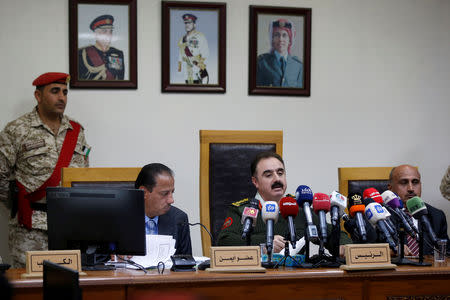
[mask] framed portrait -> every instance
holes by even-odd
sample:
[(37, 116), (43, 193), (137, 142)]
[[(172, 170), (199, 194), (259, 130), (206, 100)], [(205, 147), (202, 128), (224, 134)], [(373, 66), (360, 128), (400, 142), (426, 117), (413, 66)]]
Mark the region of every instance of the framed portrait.
[(162, 92), (225, 93), (226, 89), (226, 3), (196, 2), (162, 1)]
[(137, 88), (137, 35), (136, 0), (69, 0), (69, 41), (70, 71), (71, 79), (70, 88)]
[(305, 8), (260, 6), (250, 6), (250, 25), (249, 38), (250, 42), (249, 53), (249, 95), (303, 96), (310, 96), (311, 38), (311, 8)]

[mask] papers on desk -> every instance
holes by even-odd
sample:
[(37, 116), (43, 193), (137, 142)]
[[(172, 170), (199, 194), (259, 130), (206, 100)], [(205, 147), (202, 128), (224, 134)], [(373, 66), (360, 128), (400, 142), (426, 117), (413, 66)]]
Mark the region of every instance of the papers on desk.
[[(289, 254), (293, 256), (294, 255), (298, 254), (301, 250), (301, 249), (305, 247), (305, 240), (303, 236), (302, 238), (297, 241), (296, 243), (296, 247), (297, 248), (293, 249), (291, 243), (289, 243)], [(310, 242), (309, 244), (310, 248), (310, 257), (312, 257), (314, 255), (318, 254), (319, 250), (319, 245), (317, 245), (313, 243)], [(325, 248), (324, 250), (325, 254), (330, 254), (328, 250)], [(278, 253), (283, 254), (284, 254), (285, 251), (284, 248)]]
[[(145, 268), (153, 267), (157, 266), (159, 262), (164, 262), (166, 270), (172, 266), (172, 262), (170, 256), (174, 255), (175, 251), (175, 241), (172, 236), (164, 235), (146, 235), (146, 244), (147, 254), (144, 256), (134, 256), (130, 259)], [(128, 267), (137, 268), (133, 266), (129, 265)]]

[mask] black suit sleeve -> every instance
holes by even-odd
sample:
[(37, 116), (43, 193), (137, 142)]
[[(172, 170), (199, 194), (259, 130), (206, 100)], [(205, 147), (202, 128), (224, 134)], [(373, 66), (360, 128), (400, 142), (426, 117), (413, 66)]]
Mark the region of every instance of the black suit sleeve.
[(177, 224), (179, 224), (178, 228), (177, 237), (175, 246), (176, 250), (175, 254), (187, 254), (192, 255), (192, 249), (190, 233), (190, 229), (189, 227), (187, 214), (183, 212), (181, 213), (177, 221)]

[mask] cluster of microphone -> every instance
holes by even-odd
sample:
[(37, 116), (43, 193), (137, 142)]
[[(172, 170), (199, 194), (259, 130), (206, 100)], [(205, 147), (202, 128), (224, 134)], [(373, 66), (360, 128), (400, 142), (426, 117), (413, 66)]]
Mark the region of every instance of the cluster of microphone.
[[(344, 221), (344, 227), (351, 236), (354, 242), (361, 243), (386, 242), (395, 254), (404, 244), (404, 236), (399, 236), (399, 230), (417, 240), (419, 232), (414, 225), (412, 220), (403, 209), (403, 203), (399, 197), (391, 191), (386, 191), (381, 194), (374, 188), (368, 188), (362, 193), (355, 193), (348, 195), (349, 199), (335, 190), (329, 195), (322, 193), (313, 193), (307, 185), (301, 185), (296, 190), (295, 197), (284, 197), (278, 202), (266, 200), (259, 211), (259, 202), (256, 198), (250, 200), (248, 206), (244, 208), (241, 220), (243, 227), (242, 239), (246, 240), (250, 244), (251, 235), (259, 213), (266, 226), (266, 248), (269, 255), (273, 253), (274, 225), (278, 220), (280, 214), (287, 222), (287, 226), (285, 238), (287, 247), (289, 241), (294, 249), (298, 240), (294, 221), (299, 211), (303, 211), (305, 218), (305, 231), (303, 235), (307, 244), (311, 242), (322, 246), (332, 239), (329, 234), (325, 215), (329, 212), (332, 228), (332, 234), (340, 234), (340, 225), (341, 217)], [(429, 221), (427, 208), (422, 200), (418, 197), (413, 197), (407, 201), (406, 205), (411, 215), (420, 222), (421, 228), (428, 233), (432, 246), (437, 245), (437, 238)], [(312, 210), (318, 217), (319, 221), (317, 225), (313, 223)], [(335, 235), (333, 241), (340, 240)], [(344, 213), (347, 207), (349, 214)], [(334, 254), (339, 255), (337, 250)]]
[[(301, 207), (305, 216), (305, 240), (317, 244), (325, 244), (329, 239), (326, 219), (326, 215), (329, 211), (331, 215), (331, 221), (333, 226), (340, 226), (340, 219), (347, 205), (347, 198), (334, 190), (330, 195), (322, 193), (317, 193), (313, 194), (312, 190), (306, 185), (300, 185), (296, 191), (295, 197), (283, 197), (278, 203), (274, 201), (265, 201), (261, 208), (261, 217), (266, 226), (266, 249), (269, 254), (273, 252), (274, 229), (274, 225), (278, 220), (280, 214), (287, 222), (287, 226), (285, 238), (292, 246), (295, 249), (298, 238), (294, 221), (300, 210)], [(258, 200), (252, 198), (244, 209), (241, 220), (243, 228), (242, 239), (247, 240), (249, 245), (252, 231), (256, 224), (256, 220), (259, 213), (258, 206)], [(319, 219), (318, 227), (313, 221), (312, 210), (318, 215)]]
[[(403, 245), (404, 241), (399, 231), (401, 231), (420, 242), (418, 237), (419, 231), (414, 225), (412, 218), (404, 211), (402, 201), (394, 192), (387, 190), (381, 194), (374, 188), (367, 188), (362, 195), (359, 193), (353, 193), (348, 196), (348, 209), (350, 217), (344, 214), (343, 217), (345, 228), (355, 242), (361, 243), (374, 242), (387, 242), (395, 254)], [(427, 208), (421, 198), (416, 196), (410, 199), (406, 203), (407, 209), (412, 217), (418, 220), (421, 228), (427, 232), (432, 247), (437, 245), (437, 238), (429, 221)], [(375, 230), (375, 236), (369, 236), (366, 223), (369, 223)]]

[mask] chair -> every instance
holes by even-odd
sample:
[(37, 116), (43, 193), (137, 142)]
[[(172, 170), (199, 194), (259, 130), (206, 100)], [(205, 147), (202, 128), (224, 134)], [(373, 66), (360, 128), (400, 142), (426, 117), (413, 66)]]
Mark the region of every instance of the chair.
[[(251, 181), (250, 166), (251, 162), (258, 153), (265, 151), (272, 151), (282, 155), (283, 131), (233, 131), (211, 130), (200, 130), (200, 220), (210, 231), (213, 237), (213, 241), (217, 241), (217, 238), (225, 218), (228, 207), (231, 203), (247, 197), (251, 197), (256, 194), (256, 190)], [(206, 231), (201, 231), (203, 255), (209, 255), (211, 243), (211, 239)]]
[(46, 300), (62, 299), (73, 300), (82, 300), (82, 291), (79, 285), (79, 275), (78, 271), (74, 270), (46, 260), (43, 260), (43, 299)]
[(93, 186), (126, 188), (130, 188), (134, 189), (134, 183), (141, 169), (142, 168), (62, 168), (61, 181), (63, 187), (93, 187)]
[(356, 167), (354, 168), (338, 168), (339, 188), (340, 193), (346, 196), (352, 193), (358, 192), (362, 194), (366, 188), (372, 187), (378, 190), (380, 194), (387, 190), (388, 188), (389, 175), (393, 167)]

